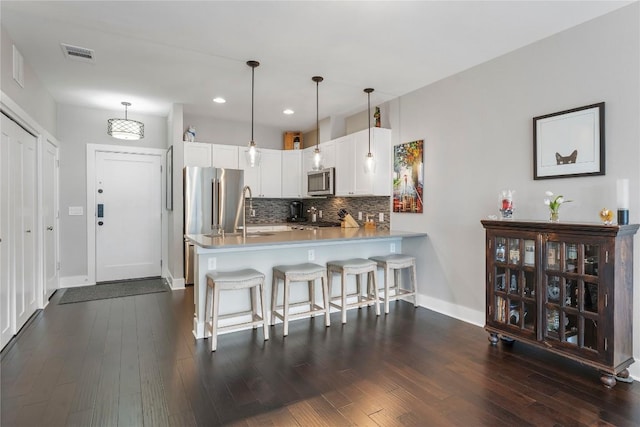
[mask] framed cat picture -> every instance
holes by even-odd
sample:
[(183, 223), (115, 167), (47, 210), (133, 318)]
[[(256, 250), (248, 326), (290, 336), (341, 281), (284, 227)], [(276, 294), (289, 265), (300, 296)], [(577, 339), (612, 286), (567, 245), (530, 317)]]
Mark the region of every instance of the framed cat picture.
[(594, 104), (562, 111), (533, 118), (533, 138), (534, 180), (583, 176), (605, 175), (605, 139), (604, 122), (605, 102)]

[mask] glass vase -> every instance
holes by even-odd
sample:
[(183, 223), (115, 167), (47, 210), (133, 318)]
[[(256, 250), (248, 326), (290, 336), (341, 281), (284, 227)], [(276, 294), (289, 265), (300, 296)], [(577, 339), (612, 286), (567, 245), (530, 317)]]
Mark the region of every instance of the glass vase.
[(559, 212), (555, 211), (551, 211), (549, 221), (552, 222), (559, 222)]

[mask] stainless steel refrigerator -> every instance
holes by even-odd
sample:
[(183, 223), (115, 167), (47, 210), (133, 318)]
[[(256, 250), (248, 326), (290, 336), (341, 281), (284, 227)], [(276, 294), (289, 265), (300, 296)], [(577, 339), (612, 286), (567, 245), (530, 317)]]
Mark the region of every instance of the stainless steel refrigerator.
[[(229, 233), (234, 232), (234, 224), (239, 198), (241, 197), (244, 184), (244, 171), (232, 169), (218, 168), (184, 167), (184, 234), (214, 234), (222, 232)], [(194, 249), (193, 245), (185, 241), (184, 258), (185, 284), (194, 284)]]

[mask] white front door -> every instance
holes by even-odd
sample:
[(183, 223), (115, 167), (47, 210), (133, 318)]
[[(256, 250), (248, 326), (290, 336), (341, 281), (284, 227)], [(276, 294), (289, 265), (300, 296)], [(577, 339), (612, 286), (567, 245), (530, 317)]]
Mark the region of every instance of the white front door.
[(161, 276), (161, 225), (162, 201), (161, 156), (155, 155), (107, 152), (96, 151), (95, 163), (96, 179), (95, 183), (96, 217), (96, 282), (158, 276)]
[(45, 299), (50, 298), (53, 293), (59, 286), (58, 253), (58, 180), (58, 147), (50, 141), (46, 141), (43, 149), (42, 168), (43, 202), (42, 200), (44, 258), (43, 262), (44, 270)]

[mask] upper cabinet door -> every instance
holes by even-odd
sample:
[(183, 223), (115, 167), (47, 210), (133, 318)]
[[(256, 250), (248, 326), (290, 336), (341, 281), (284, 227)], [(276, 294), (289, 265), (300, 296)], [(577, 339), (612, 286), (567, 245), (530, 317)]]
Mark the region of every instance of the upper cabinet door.
[(212, 167), (212, 144), (195, 142), (183, 142), (184, 154), (184, 166), (205, 167)]
[(393, 165), (392, 160), (391, 129), (377, 128), (372, 129), (372, 144), (371, 148), (376, 162), (376, 170), (373, 178), (372, 189), (373, 194), (377, 196), (390, 196), (392, 193), (392, 173)]
[(371, 128), (371, 151), (376, 162), (374, 175), (365, 173), (364, 167), (366, 156), (369, 151), (369, 138), (368, 129), (340, 138), (335, 141), (336, 183), (336, 196), (353, 196), (366, 195), (387, 196), (391, 195), (391, 163), (390, 146), (391, 134), (389, 129)]
[(290, 197), (297, 198), (304, 196), (301, 191), (303, 182), (302, 175), (302, 150), (284, 150), (282, 153), (282, 163), (283, 167), (281, 176), (282, 180), (282, 198), (288, 198)]
[(357, 166), (355, 156), (355, 140), (353, 135), (349, 135), (335, 140), (336, 165), (335, 176), (335, 196), (355, 196), (355, 178), (356, 174), (355, 169)]
[(250, 167), (246, 160), (246, 148), (239, 149), (238, 158), (240, 169), (244, 170), (244, 184), (250, 186), (253, 197), (270, 198), (278, 198), (282, 196), (281, 181), (281, 169), (282, 165), (281, 150), (264, 149), (260, 149), (260, 164), (253, 167)]
[(282, 197), (282, 163), (281, 150), (271, 150), (263, 149), (261, 154), (260, 171), (260, 197), (271, 198), (278, 198)]
[(237, 169), (239, 168), (238, 157), (238, 146), (217, 144), (212, 144), (212, 166), (222, 168)]

